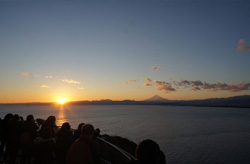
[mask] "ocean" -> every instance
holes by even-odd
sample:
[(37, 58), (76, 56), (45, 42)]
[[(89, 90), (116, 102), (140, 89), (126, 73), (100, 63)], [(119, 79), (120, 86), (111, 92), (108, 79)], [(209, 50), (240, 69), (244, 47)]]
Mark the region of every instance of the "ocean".
[(201, 107), (179, 106), (135, 105), (77, 105), (71, 106), (47, 105), (0, 105), (0, 116), (2, 120), (7, 113), (19, 114), (25, 118), (27, 115), (32, 114), (37, 118), (41, 118), (45, 119), (52, 114), (57, 117), (57, 125), (60, 125), (64, 122), (69, 122), (72, 128), (77, 128), (78, 124), (82, 122), (86, 123), (90, 123), (101, 130), (101, 134), (105, 134), (121, 136), (129, 139), (137, 143), (144, 139), (151, 139), (157, 142), (165, 154), (167, 163), (185, 164), (190, 163), (201, 163), (206, 164), (225, 163), (229, 164), (250, 163), (250, 109), (244, 108)]

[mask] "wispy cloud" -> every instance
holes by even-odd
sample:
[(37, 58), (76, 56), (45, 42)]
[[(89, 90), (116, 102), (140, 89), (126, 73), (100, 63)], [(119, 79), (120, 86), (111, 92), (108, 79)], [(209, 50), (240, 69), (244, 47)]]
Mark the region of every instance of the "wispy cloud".
[(250, 50), (250, 45), (245, 45), (247, 44), (243, 45), (241, 45), (245, 43), (245, 40), (244, 39), (240, 39), (238, 42), (238, 45), (237, 50), (240, 51), (245, 51)]
[[(223, 90), (233, 92), (239, 92), (245, 90), (249, 90), (250, 88), (250, 83), (236, 84), (231, 84), (221, 83), (218, 83), (214, 84), (208, 84), (209, 87), (207, 88), (210, 89), (213, 91), (218, 91)], [(206, 88), (202, 86), (204, 89)]]
[(27, 72), (21, 72), (21, 75), (26, 76), (32, 76), (32, 74)]
[(180, 82), (176, 82), (176, 80), (174, 83), (179, 86), (191, 86), (189, 85), (194, 86), (200, 86), (204, 84), (199, 80), (190, 80), (192, 81), (186, 80), (181, 80)]
[(250, 45), (239, 45), (237, 49), (239, 51), (245, 51), (250, 50)]
[(250, 83), (242, 82), (240, 82), (236, 84), (231, 84), (223, 82), (211, 83), (207, 82), (203, 82), (199, 80), (188, 80), (174, 81), (173, 84), (173, 86), (171, 82), (155, 80), (151, 83), (146, 83), (145, 82), (144, 87), (154, 87), (157, 89), (155, 90), (163, 91), (167, 93), (173, 92), (178, 90), (182, 88), (183, 87), (187, 89), (189, 89), (193, 91), (200, 91), (204, 90), (216, 92), (217, 91), (239, 92), (246, 90), (250, 90)]
[(82, 90), (86, 89), (83, 87), (77, 87), (77, 89)]
[(39, 78), (41, 76), (37, 74), (34, 74), (26, 72), (21, 72), (20, 74), (24, 76), (28, 76), (36, 78)]
[(39, 86), (42, 88), (50, 88), (50, 86), (44, 84), (44, 85)]
[(194, 87), (192, 87), (191, 90), (196, 91), (202, 90), (198, 87), (196, 86)]
[(246, 42), (245, 41), (244, 39), (240, 39), (238, 42), (238, 44), (242, 44)]
[(199, 80), (194, 80), (190, 82), (195, 86), (200, 86), (204, 84)]
[(240, 82), (237, 84), (230, 84), (223, 82), (214, 83), (202, 82), (199, 80), (193, 80), (195, 81), (189, 80), (183, 80), (179, 82), (175, 82), (175, 85), (180, 86), (191, 87), (191, 90), (197, 91), (198, 90), (205, 89), (203, 90), (218, 91), (224, 91), (235, 92), (239, 92), (245, 90), (249, 90), (250, 88), (250, 83)]
[(123, 83), (127, 85), (128, 84), (132, 82), (135, 82), (139, 80), (135, 80), (131, 79)]
[(192, 83), (190, 81), (186, 80), (181, 80), (180, 82), (176, 82), (175, 80), (175, 84), (179, 86), (188, 86)]
[(148, 83), (152, 83), (152, 79), (148, 78), (145, 78), (144, 81)]
[(164, 68), (160, 66), (159, 66), (155, 66), (150, 69), (152, 70), (159, 70)]
[(153, 83), (151, 79), (149, 80), (146, 78), (145, 81), (150, 81), (154, 84), (146, 83), (145, 82), (144, 87), (155, 87), (156, 90), (161, 91), (165, 91), (163, 92), (168, 93), (176, 91), (176, 89), (172, 87), (172, 84), (168, 82), (164, 81), (154, 80), (154, 81)]
[(62, 81), (67, 83), (80, 84), (80, 83), (81, 82), (77, 81), (70, 79), (63, 79)]
[(146, 83), (144, 85), (145, 87), (154, 86), (152, 84)]
[(167, 93), (172, 92), (177, 90), (175, 89), (171, 86), (171, 83), (165, 81), (161, 81), (155, 80), (156, 85), (155, 83), (154, 87), (155, 86), (157, 90), (166, 92)]
[(49, 78), (53, 78), (53, 76), (46, 76), (44, 77), (48, 79)]

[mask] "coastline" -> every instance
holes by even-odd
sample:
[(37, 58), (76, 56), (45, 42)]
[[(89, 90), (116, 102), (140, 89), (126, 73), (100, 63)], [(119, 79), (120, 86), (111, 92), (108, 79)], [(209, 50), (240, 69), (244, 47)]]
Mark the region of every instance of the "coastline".
[[(250, 95), (243, 95), (241, 96), (237, 96), (225, 98), (214, 98), (210, 99), (192, 100), (169, 100), (167, 99), (159, 101), (155, 100), (145, 100), (141, 101), (129, 100), (123, 100), (119, 101), (111, 100), (103, 100), (83, 101), (74, 101), (65, 103), (65, 105), (151, 105), (172, 106), (182, 106), (213, 107), (217, 107), (246, 108), (250, 108)], [(41, 105), (39, 106), (46, 105), (58, 105), (58, 103), (52, 102), (27, 102), (25, 103), (0, 103), (0, 105)]]

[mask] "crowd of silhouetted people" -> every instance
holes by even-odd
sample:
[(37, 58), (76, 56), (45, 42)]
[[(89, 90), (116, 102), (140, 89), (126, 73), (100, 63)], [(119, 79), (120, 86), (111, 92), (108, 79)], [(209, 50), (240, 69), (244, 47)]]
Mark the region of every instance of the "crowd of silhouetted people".
[[(33, 115), (28, 115), (26, 120), (16, 114), (8, 114), (2, 119), (0, 119), (0, 163), (7, 164), (98, 164), (103, 163), (98, 154), (98, 148), (95, 141), (95, 137), (100, 131), (94, 129), (94, 126), (90, 124), (80, 123), (77, 129), (73, 131), (69, 123), (67, 122), (63, 123), (60, 129), (56, 124), (56, 117), (50, 115), (46, 120), (40, 119), (35, 119)], [(151, 140), (144, 140), (137, 146), (135, 154), (136, 158), (137, 159), (128, 161), (129, 164), (165, 164), (165, 157), (158, 144)]]

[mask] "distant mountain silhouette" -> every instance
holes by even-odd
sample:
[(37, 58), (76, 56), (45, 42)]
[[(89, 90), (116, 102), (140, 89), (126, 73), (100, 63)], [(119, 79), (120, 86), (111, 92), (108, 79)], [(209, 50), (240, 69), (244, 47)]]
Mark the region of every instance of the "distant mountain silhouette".
[(200, 100), (194, 100), (184, 101), (180, 101), (179, 104), (184, 105), (204, 106), (231, 106), (250, 107), (250, 95), (244, 95), (240, 96), (237, 96), (225, 98), (216, 98)]
[(145, 101), (158, 102), (166, 102), (170, 100), (163, 98), (158, 95), (154, 95), (154, 96), (148, 99), (144, 100)]
[(157, 95), (154, 96), (141, 102), (144, 102), (150, 104), (150, 103), (153, 104), (170, 105), (174, 105), (189, 106), (210, 106), (227, 107), (250, 107), (250, 95), (246, 95), (230, 97), (226, 98), (213, 98), (209, 99), (191, 100), (171, 100), (165, 99)]
[[(183, 106), (199, 106), (220, 107), (239, 107), (250, 108), (250, 95), (246, 95), (230, 97), (226, 98), (214, 98), (210, 99), (192, 100), (169, 100), (161, 97), (157, 95), (154, 96), (148, 99), (142, 101), (128, 100), (117, 101), (105, 99), (105, 100), (82, 101), (69, 102), (66, 104), (79, 105), (164, 105)], [(49, 105), (54, 103), (16, 103), (13, 105)], [(8, 104), (1, 104), (4, 105), (10, 105)]]

